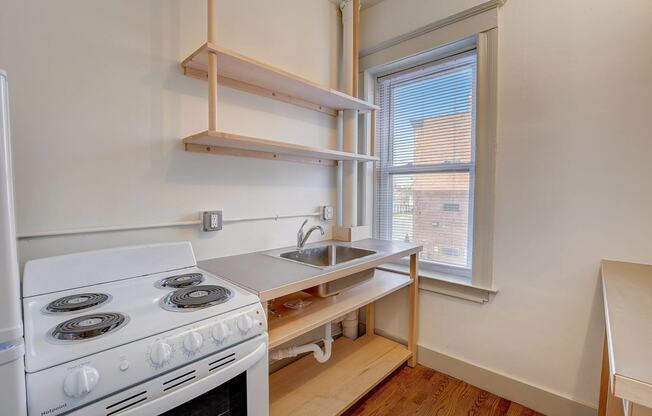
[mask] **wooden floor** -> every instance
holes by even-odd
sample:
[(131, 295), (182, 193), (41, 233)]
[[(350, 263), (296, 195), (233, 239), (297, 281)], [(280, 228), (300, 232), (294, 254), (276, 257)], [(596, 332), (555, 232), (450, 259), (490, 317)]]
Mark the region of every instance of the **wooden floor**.
[(419, 365), (414, 368), (402, 367), (345, 413), (345, 416), (405, 416), (410, 415), (455, 416), (541, 416), (541, 414), (482, 390), (454, 378)]

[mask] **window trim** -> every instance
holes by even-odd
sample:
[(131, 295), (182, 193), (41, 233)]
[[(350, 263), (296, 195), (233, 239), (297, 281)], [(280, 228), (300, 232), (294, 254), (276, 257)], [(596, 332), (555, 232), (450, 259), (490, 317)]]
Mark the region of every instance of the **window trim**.
[[(441, 294), (482, 304), (489, 301), (491, 296), (499, 292), (495, 289), (471, 284), (466, 280), (449, 275), (425, 270), (420, 270), (419, 276), (420, 278), (419, 288), (422, 290)], [(405, 265), (396, 263), (386, 263), (377, 267), (379, 269), (405, 275), (409, 275), (409, 265)]]
[[(495, 27), (470, 37), (413, 55), (401, 60), (396, 60), (367, 69), (363, 72), (365, 84), (366, 99), (372, 102), (377, 78), (401, 69), (401, 65), (405, 69), (429, 62), (439, 58), (443, 59), (473, 49), (477, 51), (476, 70), (475, 160), (475, 177), (473, 181), (474, 204), (471, 228), (474, 232), (472, 248), (472, 275), (469, 282), (459, 282), (460, 290), (464, 291), (467, 286), (470, 292), (477, 294), (478, 290), (486, 292), (487, 297), (496, 291), (493, 285), (494, 192), (496, 140), (497, 132), (497, 70), (498, 48), (498, 29)], [(428, 283), (420, 285), (421, 289), (451, 295), (449, 290), (451, 281), (459, 280), (459, 275), (443, 272), (433, 274), (428, 272), (426, 263), (420, 261), (420, 265), (424, 270), (422, 275)], [(375, 169), (373, 181), (377, 181), (377, 173)], [(436, 289), (441, 286), (441, 291)]]

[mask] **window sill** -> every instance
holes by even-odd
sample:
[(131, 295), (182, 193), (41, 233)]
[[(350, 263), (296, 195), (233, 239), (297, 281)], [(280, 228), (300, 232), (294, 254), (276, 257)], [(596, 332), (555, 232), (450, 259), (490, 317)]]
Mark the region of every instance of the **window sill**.
[[(419, 289), (470, 301), (482, 304), (489, 301), (491, 295), (499, 292), (495, 289), (482, 287), (474, 285), (465, 279), (454, 276), (437, 273), (425, 270), (419, 270), (419, 276), (420, 280), (419, 285)], [(389, 263), (385, 263), (377, 268), (403, 274), (409, 274), (409, 267), (404, 265)]]

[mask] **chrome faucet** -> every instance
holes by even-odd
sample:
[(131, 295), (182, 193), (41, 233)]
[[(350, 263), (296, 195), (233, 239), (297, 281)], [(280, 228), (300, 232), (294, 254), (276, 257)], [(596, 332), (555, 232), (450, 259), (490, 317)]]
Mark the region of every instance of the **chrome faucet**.
[(322, 236), (325, 234), (324, 229), (320, 225), (316, 225), (308, 229), (308, 230), (304, 235), (303, 228), (307, 224), (308, 220), (306, 219), (301, 226), (297, 234), (297, 247), (300, 251), (304, 246), (311, 233), (316, 230), (320, 231)]

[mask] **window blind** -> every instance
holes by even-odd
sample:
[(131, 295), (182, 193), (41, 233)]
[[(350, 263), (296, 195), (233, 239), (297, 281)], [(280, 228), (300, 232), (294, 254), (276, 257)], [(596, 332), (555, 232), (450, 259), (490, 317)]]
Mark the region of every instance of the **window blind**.
[(475, 167), (474, 143), (476, 52), (472, 51), (467, 53), (378, 78), (376, 88), (376, 103), (381, 107), (377, 119), (377, 154), (381, 160), (377, 163), (375, 233), (378, 238), (415, 242), (424, 245), (419, 261), (427, 268), (453, 270), (460, 274), (470, 276), (472, 252), (473, 191)]

